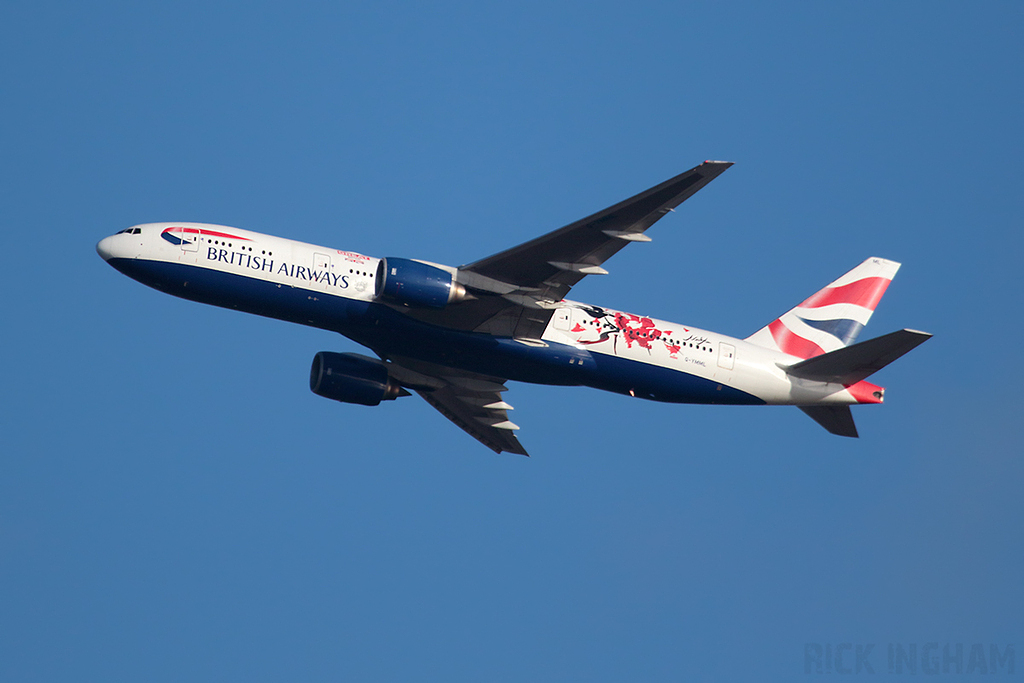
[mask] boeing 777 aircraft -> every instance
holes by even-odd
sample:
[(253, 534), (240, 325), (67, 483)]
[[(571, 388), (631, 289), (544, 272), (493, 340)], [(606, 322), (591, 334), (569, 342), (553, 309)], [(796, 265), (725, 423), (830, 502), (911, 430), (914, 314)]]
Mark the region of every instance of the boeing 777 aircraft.
[(857, 437), (849, 405), (882, 403), (885, 389), (864, 380), (929, 338), (930, 334), (906, 329), (860, 343), (854, 343), (901, 264), (871, 257), (781, 316), (744, 339), (565, 299), (571, 288), (588, 275), (606, 274), (602, 264), (627, 244), (650, 241), (645, 230), (733, 165), (728, 162), (709, 161), (595, 214), (503, 252), (457, 268), (408, 258), (378, 258), (218, 225), (175, 222), (137, 225), (100, 240), (96, 250), (110, 265), (131, 278), (175, 296), (338, 332), (371, 350), (378, 357), (321, 351), (312, 359), (311, 390), (328, 399), (371, 406), (416, 392), (453, 423), (494, 451), (527, 455), (507, 414), (512, 408), (502, 397), (509, 380), (554, 385), (583, 385), (645, 399), (673, 403), (795, 405), (833, 434)]

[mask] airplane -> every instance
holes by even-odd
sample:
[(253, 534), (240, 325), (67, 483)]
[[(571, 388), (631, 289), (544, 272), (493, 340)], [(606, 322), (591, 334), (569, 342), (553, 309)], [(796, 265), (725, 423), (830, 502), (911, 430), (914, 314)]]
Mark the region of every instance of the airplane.
[(514, 433), (520, 428), (507, 415), (514, 408), (502, 398), (508, 381), (553, 385), (581, 385), (652, 401), (697, 404), (795, 405), (834, 435), (858, 437), (850, 405), (883, 403), (885, 390), (865, 379), (931, 337), (929, 333), (905, 329), (863, 342), (855, 342), (901, 264), (872, 256), (745, 339), (566, 299), (570, 289), (588, 275), (608, 274), (602, 264), (626, 245), (652, 241), (645, 231), (729, 168), (732, 162), (708, 161), (604, 210), (512, 248), (459, 267), (400, 257), (378, 258), (220, 225), (185, 222), (152, 223), (133, 226), (101, 240), (95, 249), (104, 260), (120, 272), (152, 288), (181, 298), (337, 332), (371, 350), (377, 356), (323, 351), (314, 356), (309, 384), (314, 394), (341, 402), (371, 406), (417, 393), (449, 420), (495, 452), (529, 455)]

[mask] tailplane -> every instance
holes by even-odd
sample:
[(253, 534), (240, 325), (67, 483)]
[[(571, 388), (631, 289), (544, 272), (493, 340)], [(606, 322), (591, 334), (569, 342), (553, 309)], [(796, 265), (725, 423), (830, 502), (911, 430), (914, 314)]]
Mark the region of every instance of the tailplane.
[(830, 284), (746, 339), (748, 342), (800, 358), (807, 359), (846, 347), (854, 343), (861, 330), (867, 323), (900, 266), (898, 262), (872, 257)]
[(931, 334), (914, 330), (904, 329), (883, 336), (842, 348), (798, 362), (785, 368), (787, 374), (804, 379), (841, 384), (849, 386), (858, 383), (931, 338)]
[[(870, 340), (848, 346), (798, 362), (783, 369), (788, 375), (802, 379), (843, 385), (858, 403), (881, 403), (884, 397), (884, 389), (864, 381), (868, 377), (931, 338), (932, 334), (905, 329)], [(849, 405), (810, 405), (798, 407), (832, 434), (856, 438), (858, 434)]]

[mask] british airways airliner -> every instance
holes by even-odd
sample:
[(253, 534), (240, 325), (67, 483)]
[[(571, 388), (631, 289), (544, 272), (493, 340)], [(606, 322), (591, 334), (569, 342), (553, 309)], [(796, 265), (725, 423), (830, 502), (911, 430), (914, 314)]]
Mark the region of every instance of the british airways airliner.
[(906, 328), (865, 342), (854, 343), (901, 264), (881, 258), (870, 258), (745, 339), (566, 299), (570, 289), (586, 276), (607, 273), (602, 264), (627, 244), (651, 241), (647, 229), (726, 170), (732, 163), (709, 161), (606, 209), (508, 250), (459, 267), (397, 257), (377, 258), (224, 226), (183, 222), (142, 224), (101, 239), (96, 250), (114, 268), (145, 285), (182, 298), (338, 332), (371, 350), (377, 357), (325, 351), (314, 355), (309, 383), (314, 393), (336, 401), (372, 406), (416, 392), (452, 422), (494, 451), (527, 455), (507, 414), (513, 408), (502, 397), (509, 380), (552, 385), (584, 385), (643, 399), (674, 403), (795, 405), (833, 434), (857, 437), (850, 405), (882, 403), (885, 389), (864, 380), (932, 336)]

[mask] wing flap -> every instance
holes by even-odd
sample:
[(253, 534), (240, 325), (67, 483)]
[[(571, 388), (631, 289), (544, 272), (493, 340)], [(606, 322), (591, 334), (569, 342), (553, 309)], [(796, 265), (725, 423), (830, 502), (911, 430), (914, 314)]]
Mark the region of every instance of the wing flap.
[(388, 358), (389, 374), (402, 385), (415, 391), (429, 404), (456, 425), (496, 453), (507, 452), (528, 456), (528, 453), (518, 440), (514, 432), (520, 428), (508, 419), (508, 411), (513, 408), (501, 398), (506, 389), (504, 379), (463, 371), (405, 358)]
[(459, 400), (459, 396), (450, 388), (431, 391), (416, 391), (421, 397), (448, 419), (480, 442), (497, 453), (508, 452), (528, 456), (527, 452), (512, 432), (518, 428), (509, 421), (501, 418), (505, 410), (490, 411), (484, 408), (476, 408)]

